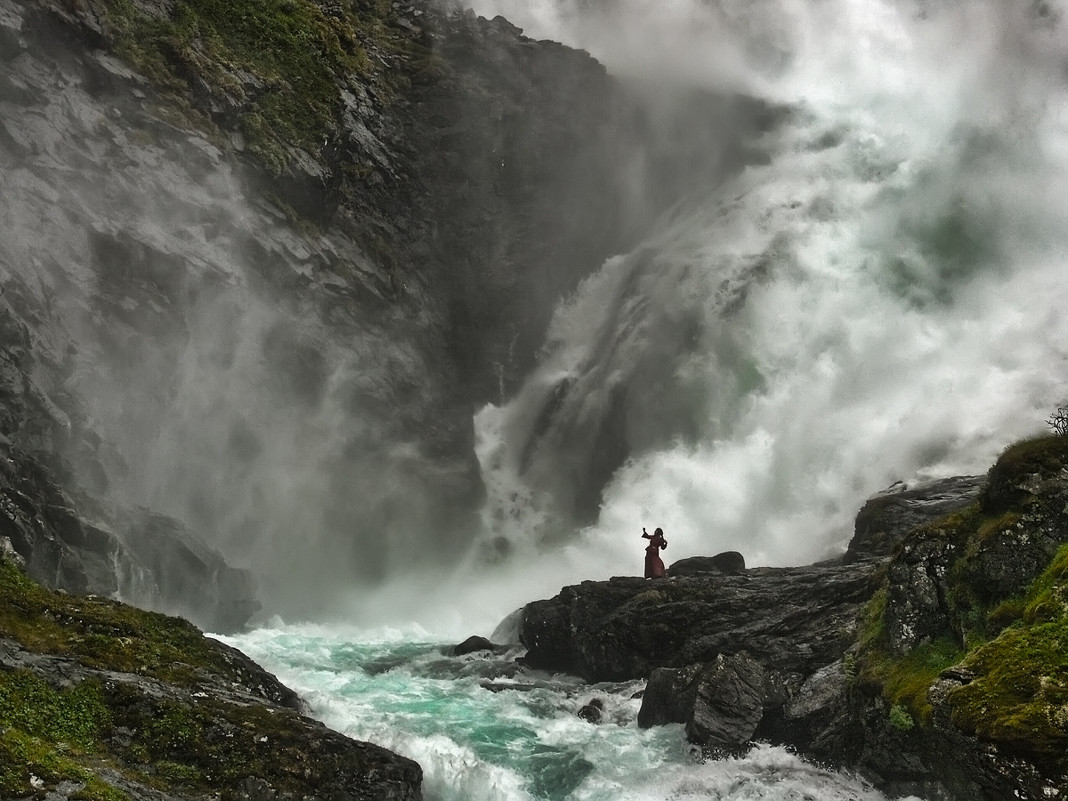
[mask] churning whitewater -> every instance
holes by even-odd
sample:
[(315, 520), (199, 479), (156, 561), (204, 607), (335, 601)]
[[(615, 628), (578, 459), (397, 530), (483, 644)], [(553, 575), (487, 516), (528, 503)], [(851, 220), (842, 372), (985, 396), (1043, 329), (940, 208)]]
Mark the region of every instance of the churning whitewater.
[[(636, 728), (638, 684), (584, 686), (561, 677), (521, 673), (507, 654), (491, 662), (447, 656), (440, 639), (487, 633), (511, 610), (573, 582), (641, 572), (642, 525), (665, 527), (673, 559), (738, 549), (750, 565), (802, 564), (842, 552), (863, 499), (896, 481), (983, 471), (1010, 441), (1041, 431), (1051, 410), (1068, 398), (1068, 269), (1068, 61), (1064, 3), (968, 2), (629, 0), (595, 3), (476, 0), (481, 15), (503, 14), (533, 35), (588, 49), (613, 72), (654, 86), (676, 84), (746, 93), (783, 109), (782, 117), (752, 147), (764, 154), (720, 186), (682, 200), (635, 251), (612, 258), (557, 310), (539, 366), (514, 399), (476, 414), (479, 456), (488, 493), (484, 536), (460, 570), (425, 581), (399, 576), (360, 598), (354, 616), (422, 625), (398, 635), (277, 624), (230, 640), (303, 694), (319, 718), (346, 733), (396, 749), (422, 763), (428, 800), (881, 799), (857, 780), (810, 766), (778, 748), (758, 747), (744, 757), (702, 764), (691, 758), (680, 727)], [(606, 420), (630, 447), (591, 524), (573, 515), (576, 491)], [(608, 723), (590, 725), (575, 713), (594, 696), (604, 699)]]
[[(314, 715), (331, 727), (354, 738), (375, 742), (418, 761), (424, 770), (424, 801), (696, 801), (703, 799), (766, 801), (881, 801), (885, 797), (857, 779), (811, 765), (780, 748), (757, 746), (745, 756), (701, 763), (686, 744), (682, 725), (638, 729), (636, 719), (640, 701), (634, 697), (645, 682), (585, 685), (575, 679), (517, 670), (514, 651), (493, 659), (448, 656), (451, 646), (429, 641), (418, 633), (347, 631), (309, 626), (270, 628), (226, 640), (272, 670), (308, 702)], [(595, 698), (603, 704), (603, 721), (597, 725), (580, 718), (578, 710)]]

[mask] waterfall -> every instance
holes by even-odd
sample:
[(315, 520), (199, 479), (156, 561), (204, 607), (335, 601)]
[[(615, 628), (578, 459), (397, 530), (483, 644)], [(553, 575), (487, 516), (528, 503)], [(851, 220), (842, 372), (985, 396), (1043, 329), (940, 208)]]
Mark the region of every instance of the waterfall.
[(485, 518), (496, 544), (485, 551), (522, 553), (524, 565), (541, 558), (557, 583), (640, 571), (641, 526), (664, 526), (674, 558), (734, 549), (752, 565), (800, 564), (842, 553), (863, 499), (895, 482), (983, 471), (1009, 442), (1044, 431), (1048, 414), (1068, 396), (1068, 270), (1068, 80), (1068, 28), (1051, 4), (985, 2), (950, 4), (860, 1), (731, 3), (634, 0), (615, 4), (478, 0), (478, 13), (507, 15), (530, 34), (584, 47), (618, 73), (739, 90), (786, 107), (786, 118), (760, 143), (772, 156), (726, 183), (681, 200), (636, 249), (611, 259), (556, 311), (539, 364), (515, 398), (477, 414), (481, 460), (490, 497)]

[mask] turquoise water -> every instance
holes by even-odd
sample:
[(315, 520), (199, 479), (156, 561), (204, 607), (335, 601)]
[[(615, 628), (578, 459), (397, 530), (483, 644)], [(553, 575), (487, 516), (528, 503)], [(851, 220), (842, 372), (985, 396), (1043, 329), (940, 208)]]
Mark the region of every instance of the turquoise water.
[[(515, 650), (488, 658), (485, 654), (451, 657), (452, 643), (435, 642), (424, 633), (361, 633), (320, 626), (284, 626), (223, 639), (249, 655), (302, 695), (314, 717), (352, 737), (377, 743), (419, 761), (424, 771), (425, 801), (682, 801), (693, 799), (737, 799), (777, 801), (879, 801), (885, 797), (857, 779), (808, 764), (783, 749), (760, 745), (743, 757), (703, 763), (697, 760), (679, 725), (640, 730), (635, 723), (644, 682), (586, 685), (575, 678), (522, 669), (514, 659), (523, 652)], [(601, 723), (589, 723), (577, 714), (592, 699), (600, 699), (604, 709)]]

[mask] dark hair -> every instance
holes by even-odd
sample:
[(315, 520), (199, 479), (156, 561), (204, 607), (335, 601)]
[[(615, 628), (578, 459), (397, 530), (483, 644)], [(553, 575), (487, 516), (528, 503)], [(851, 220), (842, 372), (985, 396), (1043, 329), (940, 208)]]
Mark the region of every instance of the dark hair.
[(657, 527), (659, 528), (655, 528), (654, 535), (658, 535), (663, 536), (663, 532), (662, 528)]

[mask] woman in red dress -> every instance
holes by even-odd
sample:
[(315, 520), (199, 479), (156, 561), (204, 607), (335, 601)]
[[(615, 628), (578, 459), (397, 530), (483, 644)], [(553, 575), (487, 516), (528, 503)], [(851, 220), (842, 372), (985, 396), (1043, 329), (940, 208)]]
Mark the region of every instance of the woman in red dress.
[(651, 540), (646, 549), (644, 578), (663, 578), (666, 574), (665, 566), (659, 555), (659, 550), (668, 546), (662, 529), (657, 527), (653, 535), (649, 535), (644, 527), (642, 537)]

